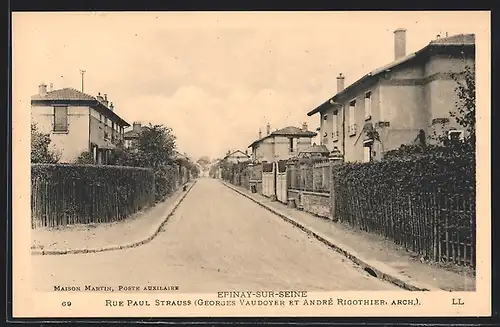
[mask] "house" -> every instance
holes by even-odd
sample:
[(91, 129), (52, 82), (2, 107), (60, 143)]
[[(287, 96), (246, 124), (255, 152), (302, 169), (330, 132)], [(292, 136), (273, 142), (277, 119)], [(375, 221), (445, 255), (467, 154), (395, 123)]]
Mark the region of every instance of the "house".
[(238, 150), (231, 152), (222, 159), (225, 160), (228, 162), (233, 163), (237, 163), (249, 161), (251, 158), (248, 154)]
[(131, 130), (125, 132), (123, 138), (124, 142), (124, 146), (129, 149), (130, 149), (134, 148), (134, 144), (138, 139), (140, 134), (144, 128), (141, 124), (140, 122), (134, 122)]
[(299, 158), (319, 158), (323, 157), (324, 158), (328, 158), (329, 153), (330, 155), (330, 150), (324, 145), (318, 145), (314, 143), (313, 145), (303, 150), (300, 150), (297, 156)]
[(306, 122), (301, 128), (290, 126), (271, 132), (269, 123), (267, 126), (267, 134), (263, 137), (259, 130), (259, 138), (249, 145), (249, 148), (252, 148), (252, 158), (254, 161), (261, 162), (265, 161), (270, 162), (281, 160), (286, 160), (297, 155), (302, 150), (311, 146), (311, 140), (318, 134), (308, 130)]
[(432, 40), (428, 45), (414, 53), (406, 55), (406, 31), (398, 28), (394, 33), (394, 41), (395, 57), (392, 63), (370, 72), (344, 89), (344, 76), (337, 77), (337, 94), (309, 112), (308, 117), (319, 113), (321, 143), (331, 150), (336, 146), (343, 154), (345, 160), (363, 162), (381, 159), (384, 152), (412, 142), (420, 135), (429, 135), (435, 132), (440, 133), (444, 127), (453, 136), (461, 137), (465, 132), (451, 120), (449, 112), (455, 110), (456, 92), (456, 83), (452, 78), (452, 73), (462, 73), (466, 65), (475, 63), (475, 34), (461, 34)]
[(124, 128), (130, 126), (127, 122), (116, 113), (112, 102), (108, 102), (107, 94), (103, 96), (99, 93), (97, 97), (92, 96), (72, 88), (65, 88), (47, 92), (46, 84), (40, 84), (39, 93), (31, 97), (31, 118), (41, 132), (49, 133), (52, 142), (61, 155), (60, 162), (71, 163), (83, 153), (89, 152), (96, 163), (101, 164), (106, 164), (110, 150), (114, 148), (118, 142), (123, 140)]

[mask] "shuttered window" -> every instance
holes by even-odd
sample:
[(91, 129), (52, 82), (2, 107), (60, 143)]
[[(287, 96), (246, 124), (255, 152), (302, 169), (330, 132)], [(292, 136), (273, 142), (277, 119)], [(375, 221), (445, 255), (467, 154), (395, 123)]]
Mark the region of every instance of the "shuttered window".
[(67, 132), (68, 130), (68, 107), (64, 106), (58, 106), (54, 107), (54, 131), (57, 132)]

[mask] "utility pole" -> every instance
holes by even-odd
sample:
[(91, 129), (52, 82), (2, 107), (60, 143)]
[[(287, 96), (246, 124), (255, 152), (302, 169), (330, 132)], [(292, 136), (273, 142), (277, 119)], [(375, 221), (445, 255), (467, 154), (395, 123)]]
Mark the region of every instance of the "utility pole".
[(81, 92), (84, 92), (84, 75), (86, 71), (84, 70), (80, 70), (81, 78)]

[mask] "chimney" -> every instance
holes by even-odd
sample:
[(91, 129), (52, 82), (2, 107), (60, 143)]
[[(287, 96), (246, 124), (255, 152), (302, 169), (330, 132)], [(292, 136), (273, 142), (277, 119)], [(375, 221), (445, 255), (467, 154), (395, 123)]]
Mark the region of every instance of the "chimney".
[(39, 86), (39, 95), (42, 96), (46, 96), (47, 94), (47, 85), (45, 83), (41, 83)]
[(341, 72), (337, 78), (337, 93), (339, 93), (343, 91), (344, 89), (344, 81), (345, 79)]
[(108, 105), (108, 100), (107, 95), (108, 94), (104, 93), (104, 98), (103, 102), (107, 107)]
[(110, 102), (109, 108), (112, 112), (114, 109), (114, 107), (113, 102)]
[(49, 86), (49, 91), (48, 89), (49, 92), (53, 91), (53, 83), (50, 83)]
[(133, 125), (133, 131), (137, 132), (138, 133), (142, 132), (141, 131), (141, 123), (139, 122), (134, 122)]
[(103, 98), (101, 95), (101, 93), (99, 92), (96, 98), (98, 99), (96, 100), (100, 100), (98, 101), (103, 102), (104, 99)]
[(305, 121), (302, 125), (302, 130), (305, 132), (309, 131), (308, 130), (308, 126), (306, 122)]
[(261, 139), (262, 137), (262, 132), (260, 128), (259, 127), (258, 138)]
[(271, 127), (269, 123), (268, 123), (266, 127), (267, 131), (266, 129), (267, 133), (268, 136), (271, 132)]
[(399, 28), (394, 31), (394, 42), (395, 56), (395, 60), (405, 56), (406, 54), (406, 29), (400, 28)]

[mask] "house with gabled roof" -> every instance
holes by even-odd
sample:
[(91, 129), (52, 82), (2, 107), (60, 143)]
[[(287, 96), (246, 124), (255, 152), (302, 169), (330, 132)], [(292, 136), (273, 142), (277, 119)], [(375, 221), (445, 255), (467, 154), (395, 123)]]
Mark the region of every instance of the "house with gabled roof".
[(290, 126), (271, 132), (270, 124), (267, 124), (267, 132), (265, 136), (263, 136), (260, 130), (258, 139), (251, 143), (248, 147), (252, 149), (252, 160), (256, 162), (272, 162), (280, 160), (287, 160), (297, 155), (301, 151), (311, 146), (312, 139), (318, 134), (315, 132), (309, 131), (306, 123), (305, 122), (301, 128)]
[(397, 29), (394, 33), (394, 61), (368, 73), (344, 89), (344, 76), (337, 77), (337, 93), (309, 112), (308, 116), (318, 114), (320, 119), (320, 142), (332, 151), (336, 147), (342, 152), (346, 161), (368, 162), (374, 160), (380, 160), (385, 152), (413, 142), (419, 137), (442, 132), (445, 128), (451, 137), (463, 137), (465, 132), (450, 116), (450, 111), (454, 111), (457, 98), (456, 90), (457, 84), (451, 76), (464, 72), (466, 65), (473, 67), (475, 62), (475, 34), (462, 34), (437, 38), (421, 49), (413, 53), (406, 54), (406, 29)]
[(251, 158), (247, 153), (246, 153), (240, 150), (236, 150), (236, 151), (229, 152), (223, 159), (224, 160), (231, 163), (235, 163), (246, 162), (252, 159)]
[(96, 164), (107, 164), (110, 152), (117, 144), (123, 140), (124, 128), (130, 126), (116, 111), (112, 102), (108, 101), (107, 94), (101, 95), (100, 93), (95, 97), (72, 88), (65, 88), (51, 91), (47, 91), (47, 86), (42, 83), (39, 87), (39, 92), (31, 97), (31, 118), (41, 132), (50, 134), (51, 142), (61, 155), (60, 162), (65, 163), (71, 163), (83, 153), (89, 152)]

